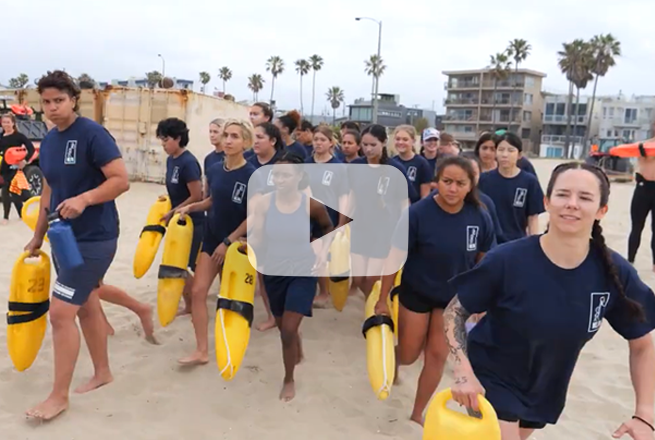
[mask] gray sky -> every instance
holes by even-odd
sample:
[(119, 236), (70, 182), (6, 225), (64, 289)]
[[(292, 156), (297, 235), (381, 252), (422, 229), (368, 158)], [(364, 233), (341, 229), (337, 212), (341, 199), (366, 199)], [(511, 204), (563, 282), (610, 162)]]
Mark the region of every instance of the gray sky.
[[(205, 1), (201, 0), (114, 0), (107, 2), (64, 0), (57, 2), (42, 0), (15, 1), (7, 0), (0, 7), (3, 17), (3, 66), (0, 70), (0, 83), (23, 71), (33, 79), (49, 69), (65, 67), (71, 74), (87, 73), (100, 81), (143, 75), (146, 71), (161, 70), (160, 52), (166, 57), (166, 75), (197, 80), (199, 70), (209, 71), (214, 77), (207, 90), (222, 86), (216, 75), (221, 66), (231, 67), (233, 76), (226, 89), (238, 99), (251, 99), (246, 77), (254, 73), (261, 73), (267, 81), (259, 99), (269, 100), (271, 79), (264, 66), (269, 56), (279, 54), (285, 61), (285, 71), (275, 84), (275, 97), (281, 108), (299, 107), (299, 80), (293, 61), (316, 53), (324, 57), (325, 65), (316, 78), (316, 114), (327, 108), (325, 94), (330, 85), (344, 88), (347, 103), (358, 97), (370, 96), (371, 80), (364, 72), (364, 60), (377, 50), (377, 25), (370, 21), (354, 21), (355, 16), (369, 16), (383, 21), (382, 53), (387, 69), (380, 81), (380, 92), (399, 94), (404, 105), (441, 109), (445, 92), (442, 71), (486, 67), (490, 55), (505, 49), (510, 39), (525, 38), (532, 46), (531, 55), (522, 66), (547, 73), (544, 90), (566, 92), (567, 84), (557, 67), (557, 53), (563, 42), (579, 38), (587, 39), (598, 33), (613, 33), (622, 43), (623, 55), (607, 76), (599, 81), (599, 94), (655, 94), (655, 39), (652, 34), (655, 0), (551, 0), (544, 2), (508, 0), (501, 2), (478, 0), (380, 2), (373, 0), (290, 1), (280, 0)], [(311, 75), (304, 78), (304, 105), (307, 113), (311, 103)]]

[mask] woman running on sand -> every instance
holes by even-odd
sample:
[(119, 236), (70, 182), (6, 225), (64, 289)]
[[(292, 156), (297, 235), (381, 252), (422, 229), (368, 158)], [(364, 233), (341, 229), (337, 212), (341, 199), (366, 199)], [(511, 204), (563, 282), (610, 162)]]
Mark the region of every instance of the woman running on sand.
[[(192, 354), (179, 360), (179, 363), (188, 366), (206, 364), (209, 360), (209, 351), (207, 297), (210, 287), (217, 275), (221, 273), (227, 249), (234, 242), (246, 235), (247, 204), (253, 195), (248, 191), (250, 179), (257, 169), (243, 157), (244, 151), (252, 146), (254, 134), (250, 123), (235, 121), (227, 121), (224, 126), (222, 144), (226, 159), (211, 167), (207, 176), (210, 192), (205, 200), (176, 209), (177, 213), (191, 215), (196, 212), (210, 212), (204, 234), (201, 252), (195, 274), (195, 278), (192, 290), (192, 321), (196, 338), (196, 349)], [(255, 183), (255, 188), (261, 187)]]
[[(446, 335), (454, 367), (453, 397), (459, 404), (478, 411), (478, 393), (486, 396), (498, 415), (503, 440), (525, 440), (536, 430), (557, 422), (564, 408), (569, 384), (576, 362), (584, 345), (596, 335), (604, 319), (628, 342), (631, 375), (636, 401), (634, 415), (620, 426), (612, 438), (619, 438), (627, 434), (638, 440), (653, 439), (653, 408), (655, 401), (655, 351), (650, 333), (655, 327), (655, 296), (650, 288), (642, 282), (634, 268), (621, 256), (606, 246), (600, 223), (608, 208), (610, 183), (603, 171), (594, 166), (572, 162), (559, 165), (553, 171), (546, 192), (546, 208), (551, 220), (546, 233), (513, 241), (490, 251), (475, 268), (454, 278), (449, 284), (457, 294), (448, 306), (444, 315)], [(465, 323), (471, 313), (487, 313), (466, 338)]]
[(535, 175), (522, 170), (516, 165), (522, 151), (522, 143), (519, 137), (509, 131), (501, 136), (494, 136), (498, 165), (497, 169), (484, 173), (480, 176), (479, 189), (490, 197), (494, 202), (503, 232), (503, 241), (510, 241), (539, 233), (539, 215), (544, 212), (542, 189)]
[[(161, 142), (165, 152), (168, 156), (166, 163), (166, 188), (171, 202), (172, 208), (162, 219), (168, 224), (177, 209), (184, 207), (202, 200), (202, 172), (199, 162), (191, 152), (186, 149), (189, 141), (189, 131), (185, 122), (177, 118), (169, 118), (159, 122), (156, 131), (156, 136)], [(188, 269), (193, 272), (195, 271), (204, 232), (205, 220), (205, 212), (195, 212), (189, 215), (193, 223), (193, 235), (191, 249), (188, 261)], [(183, 294), (185, 306), (179, 315), (191, 314), (192, 306), (192, 299), (191, 292), (195, 276), (188, 272)]]
[[(281, 158), (284, 153), (284, 143), (279, 128), (271, 122), (265, 122), (255, 126), (255, 140), (252, 150), (255, 154), (247, 160), (257, 169), (266, 165), (273, 165)], [(258, 272), (257, 277), (257, 288), (264, 304), (267, 314), (267, 320), (261, 323), (256, 326), (257, 330), (262, 331), (266, 331), (276, 327), (275, 318), (271, 311), (263, 279), (263, 275)], [(272, 170), (269, 170), (266, 181), (262, 183), (262, 193), (272, 192), (275, 188), (272, 176)]]
[(430, 183), (433, 179), (434, 173), (430, 166), (429, 162), (423, 156), (415, 154), (414, 145), (416, 141), (416, 131), (414, 127), (410, 125), (400, 125), (395, 129), (393, 134), (394, 140), (394, 146), (398, 154), (395, 158), (406, 170), (407, 177), (414, 189), (415, 193), (414, 197), (410, 199), (411, 203), (415, 203), (422, 198), (427, 197), (430, 192)]
[[(17, 194), (11, 191), (11, 184), (18, 171), (23, 169), (27, 163), (29, 163), (35, 153), (35, 149), (31, 141), (22, 133), (18, 132), (16, 125), (16, 119), (13, 113), (8, 113), (0, 115), (0, 122), (2, 129), (2, 134), (0, 137), (0, 157), (4, 157), (0, 166), (0, 178), (2, 181), (0, 196), (2, 199), (4, 217), (0, 222), (0, 224), (7, 224), (11, 208), (12, 202), (16, 210), (19, 218), (22, 218), (23, 201), (21, 194)], [(26, 148), (26, 155), (24, 159), (16, 164), (9, 164), (7, 161), (6, 153), (10, 148)]]
[[(336, 229), (346, 224), (346, 218), (339, 213), (347, 210), (348, 186), (346, 168), (334, 165), (343, 163), (333, 155), (334, 142), (332, 129), (324, 124), (315, 128), (313, 139), (313, 154), (304, 162), (316, 165), (313, 172), (309, 174), (309, 181), (312, 197), (326, 204), (327, 210), (331, 220)], [(319, 278), (319, 294), (315, 299), (314, 305), (320, 308), (326, 306), (329, 299), (328, 281), (329, 277), (325, 276), (327, 267), (325, 265)], [(315, 223), (312, 226), (312, 237), (319, 237), (323, 234), (319, 225)], [(334, 210), (329, 206), (336, 206), (339, 210)], [(328, 166), (321, 167), (322, 163)]]
[(84, 261), (83, 265), (73, 270), (61, 269), (54, 258), (57, 275), (51, 300), (49, 314), (52, 327), (54, 358), (54, 383), (52, 391), (46, 400), (27, 411), (28, 417), (50, 421), (68, 408), (69, 392), (80, 347), (80, 334), (75, 321), (78, 316), (94, 367), (93, 379), (74, 390), (79, 394), (91, 391), (111, 382), (113, 378), (109, 365), (107, 349), (107, 329), (100, 301), (98, 288), (113, 260), (116, 251), (119, 232), (119, 217), (114, 200), (129, 189), (128, 175), (120, 152), (114, 140), (104, 127), (89, 119), (77, 116), (78, 102), (81, 92), (73, 79), (64, 71), (54, 71), (42, 77), (37, 85), (45, 115), (55, 126), (43, 139), (40, 150), (41, 165), (44, 176), (39, 216), (33, 237), (24, 249), (34, 254), (42, 245), (48, 227), (47, 214), (57, 212), (64, 219), (69, 221)]
[[(267, 273), (284, 273), (285, 275), (263, 275), (272, 311), (281, 336), (285, 374), (280, 399), (284, 401), (291, 401), (295, 395), (294, 369), (303, 357), (299, 328), (304, 316), (312, 317), (312, 305), (316, 291), (317, 281), (316, 276), (307, 276), (308, 273), (317, 273), (327, 260), (329, 245), (327, 240), (319, 239), (323, 245), (316, 254), (309, 241), (310, 233), (310, 223), (307, 218), (320, 226), (324, 236), (334, 229), (327, 211), (323, 205), (307, 196), (303, 190), (309, 185), (308, 177), (303, 170), (303, 159), (292, 153), (286, 153), (273, 167), (273, 179), (276, 190), (264, 195), (256, 207), (252, 236), (250, 244), (256, 254), (265, 253), (265, 269)], [(264, 234), (266, 238), (265, 251), (261, 247)]]
[[(349, 294), (355, 294), (357, 289), (361, 290), (367, 299), (376, 281), (378, 281), (383, 272), (383, 263), (389, 252), (391, 244), (391, 238), (403, 209), (409, 206), (410, 200), (415, 193), (414, 188), (407, 177), (405, 168), (396, 160), (388, 156), (386, 144), (388, 142), (386, 128), (377, 124), (367, 126), (363, 131), (361, 145), (365, 156), (351, 162), (360, 166), (348, 168), (348, 180), (350, 187), (347, 216), (352, 219), (363, 212), (366, 217), (379, 219), (379, 224), (373, 225), (354, 222), (351, 225), (351, 257), (353, 273), (366, 275), (353, 276)], [(392, 174), (379, 165), (390, 165), (401, 172)], [(406, 193), (400, 191), (403, 187), (407, 189)], [(403, 181), (396, 181), (402, 177)]]
[[(408, 217), (409, 233), (406, 241), (401, 229), (396, 230), (385, 273), (389, 273), (397, 269), (404, 261), (399, 297), (399, 337), (396, 353), (397, 365), (411, 365), (419, 358), (421, 351), (425, 353), (423, 369), (420, 376), (411, 420), (423, 426), (425, 408), (440, 383), (448, 354), (448, 348), (443, 329), (443, 311), (454, 296), (447, 283), (453, 276), (471, 269), (496, 243), (493, 225), (489, 214), (478, 198), (473, 167), (468, 159), (456, 156), (443, 158), (435, 178), (439, 192), (410, 206), (402, 215)], [(394, 282), (395, 274), (382, 276), (381, 296), (376, 306), (376, 314), (390, 315), (387, 305), (387, 299)]]

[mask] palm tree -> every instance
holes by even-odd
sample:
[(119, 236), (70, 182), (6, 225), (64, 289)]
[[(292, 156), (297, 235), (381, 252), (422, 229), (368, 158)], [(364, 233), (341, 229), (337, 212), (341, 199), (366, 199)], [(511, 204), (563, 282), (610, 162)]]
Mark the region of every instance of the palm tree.
[(218, 77), (222, 80), (223, 86), (223, 92), (225, 95), (226, 91), (226, 82), (228, 82), (232, 77), (232, 71), (226, 66), (219, 68), (219, 70)]
[[(511, 40), (507, 49), (507, 56), (514, 60), (515, 68), (515, 75), (512, 87), (513, 87), (513, 91), (512, 96), (514, 97), (516, 93), (516, 89), (518, 85), (518, 74), (519, 64), (527, 59), (530, 53), (531, 45), (526, 40), (520, 39)], [(512, 100), (510, 110), (510, 122), (509, 127), (511, 131), (511, 122), (513, 121), (514, 107), (514, 100)], [(519, 127), (521, 126), (521, 122), (519, 122)]]
[(304, 114), (303, 105), (303, 95), (302, 80), (304, 75), (308, 74), (311, 67), (310, 63), (306, 60), (300, 59), (295, 62), (296, 67), (296, 71), (300, 77), (300, 102), (301, 114), (305, 115)]
[(311, 118), (313, 118), (314, 111), (315, 93), (315, 86), (316, 72), (320, 70), (323, 66), (324, 62), (321, 56), (314, 54), (309, 58), (309, 62), (311, 66), (313, 72), (312, 87), (312, 97)]
[(258, 101), (258, 94), (263, 88), (264, 80), (261, 74), (252, 74), (248, 79), (248, 87), (253, 93), (253, 101)]
[(271, 56), (266, 63), (266, 70), (271, 73), (272, 77), (272, 81), (270, 103), (272, 107), (273, 105), (274, 91), (274, 87), (275, 81), (278, 76), (284, 72), (284, 63), (283, 59), (279, 56)]
[(10, 88), (22, 89), (23, 88), (28, 84), (29, 80), (28, 74), (22, 73), (17, 76), (17, 77), (9, 79), (9, 84), (8, 84)]
[(587, 154), (587, 143), (590, 132), (595, 101), (597, 86), (599, 77), (603, 77), (607, 74), (608, 70), (616, 64), (615, 57), (621, 56), (621, 43), (611, 34), (601, 34), (593, 37), (590, 42), (591, 46), (591, 55), (593, 58), (592, 63), (591, 72), (594, 77), (594, 86), (592, 95), (592, 99), (590, 111), (590, 118), (586, 128), (583, 143), (584, 153)]
[(330, 104), (333, 111), (333, 125), (335, 125), (336, 117), (336, 111), (341, 105), (344, 101), (344, 92), (339, 86), (334, 86), (327, 90), (329, 91), (326, 94), (327, 100)]
[(494, 89), (492, 101), (492, 127), (495, 131), (496, 123), (495, 111), (497, 103), (496, 96), (498, 81), (505, 79), (509, 76), (511, 65), (507, 51), (490, 56), (490, 64), (488, 67), (490, 70), (490, 74), (494, 80)]
[(97, 85), (96, 81), (89, 75), (85, 73), (82, 73), (77, 79), (78, 86), (82, 89), (94, 89)]
[(573, 95), (573, 89), (576, 84), (581, 84), (585, 78), (589, 76), (590, 45), (582, 39), (577, 39), (570, 43), (563, 43), (563, 50), (558, 51), (559, 61), (558, 63), (561, 71), (565, 74), (569, 84), (569, 93), (567, 105), (567, 122), (565, 134), (565, 151), (567, 151), (567, 157), (571, 157), (570, 139), (571, 131)]
[(365, 71), (367, 75), (373, 77), (371, 97), (373, 99), (375, 92), (375, 84), (383, 74), (386, 68), (386, 66), (382, 58), (375, 55), (371, 55), (369, 59), (365, 61)]
[(205, 93), (206, 86), (211, 80), (211, 76), (208, 72), (204, 71), (200, 71), (199, 74), (200, 83), (202, 84), (201, 91), (201, 93)]
[(156, 71), (147, 72), (146, 74), (146, 78), (148, 87), (152, 89), (153, 88), (157, 86), (162, 80), (163, 78), (162, 74), (158, 71), (154, 70)]

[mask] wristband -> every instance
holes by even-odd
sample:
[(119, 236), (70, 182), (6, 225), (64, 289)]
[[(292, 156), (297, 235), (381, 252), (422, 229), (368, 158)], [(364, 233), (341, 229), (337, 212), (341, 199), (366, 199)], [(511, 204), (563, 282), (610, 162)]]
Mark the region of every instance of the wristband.
[(650, 423), (642, 418), (638, 416), (634, 415), (633, 417), (632, 415), (632, 419), (636, 419), (642, 422), (648, 426), (651, 430), (655, 432), (655, 427)]
[(223, 241), (222, 243), (227, 247), (229, 247), (232, 243), (227, 236)]

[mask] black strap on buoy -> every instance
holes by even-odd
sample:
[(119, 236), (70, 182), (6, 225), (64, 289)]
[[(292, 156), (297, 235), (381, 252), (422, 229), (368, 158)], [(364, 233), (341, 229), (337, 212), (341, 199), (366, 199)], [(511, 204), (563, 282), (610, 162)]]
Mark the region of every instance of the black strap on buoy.
[(188, 277), (188, 273), (186, 269), (182, 269), (177, 267), (165, 265), (160, 265), (158, 273), (158, 279), (185, 279)]
[(395, 331), (394, 323), (391, 317), (384, 315), (374, 315), (369, 318), (365, 320), (362, 329), (362, 333), (366, 339), (366, 334), (371, 328), (383, 325), (387, 325), (391, 328), (391, 333)]
[(329, 278), (331, 282), (338, 283), (344, 281), (346, 281), (350, 279), (350, 272), (348, 271), (347, 273), (341, 274), (337, 276), (330, 276)]
[(647, 157), (647, 154), (645, 149), (643, 143), (639, 143), (638, 146), (639, 151), (642, 157)]
[(160, 225), (146, 225), (142, 230), (139, 237), (145, 232), (149, 231), (152, 232), (157, 232), (161, 234), (162, 236), (166, 233), (166, 228)]
[(17, 315), (10, 315), (7, 312), (7, 324), (9, 325), (33, 322), (46, 314), (49, 310), (49, 299), (39, 303), (25, 303), (9, 301), (8, 306), (9, 312), (24, 312), (27, 314)]
[(395, 296), (399, 295), (400, 293), (400, 285), (396, 286), (395, 286), (391, 289), (390, 296), (391, 300), (393, 300)]
[(218, 298), (216, 310), (223, 309), (232, 311), (237, 313), (245, 319), (247, 320), (249, 327), (251, 327), (254, 319), (254, 309), (253, 304), (241, 301), (234, 300), (226, 298)]

